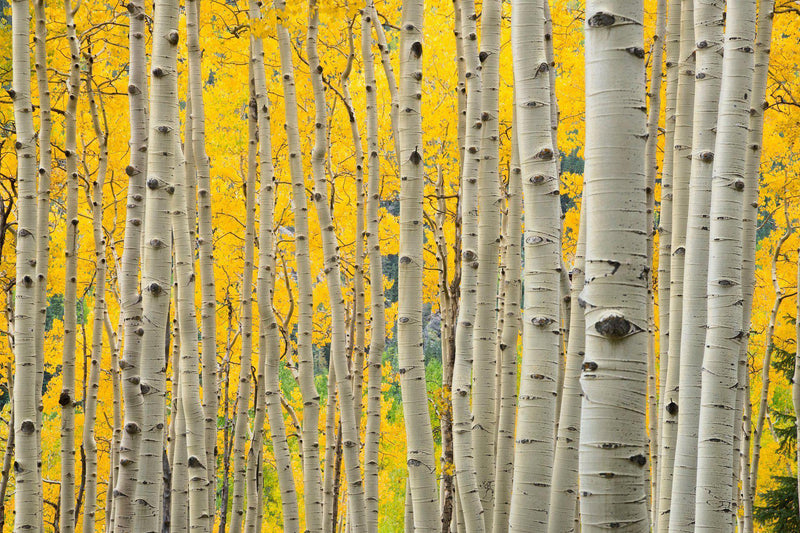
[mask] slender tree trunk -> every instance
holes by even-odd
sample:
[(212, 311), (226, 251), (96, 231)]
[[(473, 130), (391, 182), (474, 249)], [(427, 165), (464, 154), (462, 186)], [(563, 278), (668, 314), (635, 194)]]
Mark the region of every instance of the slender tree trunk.
[(460, 195), (460, 212), (462, 223), (461, 241), (462, 259), (459, 309), (456, 324), (454, 369), (452, 386), (453, 436), (455, 475), (459, 486), (458, 495), (460, 499), (466, 533), (478, 533), (484, 531), (485, 525), (476, 472), (476, 459), (474, 454), (473, 419), (470, 410), (471, 375), (474, 356), (473, 348), (474, 326), (476, 316), (477, 294), (478, 199), (477, 182), (480, 159), (480, 111), (481, 71), (478, 51), (475, 6), (473, 0), (462, 0), (461, 13), (464, 61), (466, 70), (466, 126)]
[(424, 168), (421, 113), (423, 33), (424, 7), (422, 0), (403, 0), (400, 48), (399, 131), (401, 189), (400, 198), (398, 339), (398, 356), (407, 445), (407, 462), (413, 510), (415, 532), (432, 532), (438, 529), (438, 503), (434, 447), (426, 389), (424, 356), (420, 340), (422, 332), (423, 242), (423, 208)]
[(559, 185), (551, 131), (549, 66), (545, 50), (543, 1), (535, 0), (517, 4), (512, 22), (512, 46), (514, 57), (516, 124), (525, 203), (524, 258), (524, 285), (523, 350), (516, 435), (515, 468), (510, 517), (510, 531), (530, 531), (547, 528), (555, 438), (556, 402), (560, 347), (560, 297), (561, 239)]
[(579, 454), (582, 530), (588, 533), (621, 526), (627, 531), (649, 531), (644, 472), (647, 464), (646, 406), (647, 346), (646, 206), (644, 152), (646, 124), (643, 110), (645, 104), (643, 32), (643, 2), (613, 1), (587, 3), (586, 54), (586, 158), (585, 177), (588, 194), (586, 198), (586, 285), (581, 296), (586, 311), (586, 354), (581, 381), (584, 393), (581, 415), (581, 434)]
[(691, 169), (686, 236), (684, 290), (680, 347), (680, 365), (678, 380), (678, 423), (668, 530), (675, 533), (694, 531), (694, 511), (696, 492), (697, 435), (699, 421), (701, 373), (707, 319), (707, 284), (711, 187), (720, 85), (722, 72), (723, 12), (723, 1), (696, 1), (694, 10), (696, 50), (696, 65)]
[(65, 167), (67, 179), (67, 202), (66, 217), (68, 221), (66, 230), (64, 285), (64, 336), (62, 358), (62, 390), (58, 399), (61, 410), (61, 455), (60, 530), (65, 533), (74, 531), (77, 515), (75, 496), (75, 365), (77, 323), (76, 307), (77, 301), (77, 251), (78, 229), (78, 172), (77, 149), (77, 119), (80, 88), (80, 45), (74, 20), (77, 5), (74, 9), (70, 0), (64, 1), (66, 31), (70, 54), (70, 65), (67, 87), (68, 98), (65, 113)]
[(745, 496), (754, 499), (757, 492), (757, 488), (761, 449), (761, 444), (767, 412), (769, 408), (769, 395), (771, 362), (774, 349), (774, 334), (781, 305), (786, 297), (785, 291), (780, 285), (777, 269), (777, 262), (781, 255), (782, 247), (788, 239), (793, 231), (788, 215), (786, 220), (787, 228), (776, 244), (772, 256), (771, 273), (774, 296), (773, 306), (768, 316), (768, 321), (765, 336), (765, 345), (761, 368), (761, 386), (759, 396), (759, 406), (753, 436), (753, 444), (750, 477), (750, 488), (751, 494)]
[[(146, 72), (147, 64), (144, 33), (145, 23), (144, 3), (140, 0), (132, 0), (127, 6), (129, 14), (129, 60), (128, 97), (130, 120), (129, 163), (125, 170), (128, 180), (124, 242), (119, 278), (120, 292), (120, 310), (123, 326), (122, 358), (119, 365), (121, 372), (124, 407), (124, 427), (119, 456), (119, 475), (114, 487), (114, 531), (118, 533), (132, 532), (133, 500), (139, 465), (138, 460), (143, 412), (143, 399), (139, 384), (140, 380), (142, 337), (144, 331), (142, 323), (142, 298), (139, 282), (139, 266), (141, 254), (142, 225), (144, 217), (145, 181), (147, 161), (147, 120), (146, 116), (147, 90)], [(73, 57), (77, 56), (77, 39), (71, 47)], [(62, 499), (62, 517), (65, 509)]]
[[(581, 206), (580, 225), (572, 274), (572, 302), (571, 315), (564, 384), (555, 453), (549, 515), (548, 533), (569, 533), (574, 531), (574, 522), (576, 518), (576, 503), (578, 499), (578, 467), (581, 418), (580, 414), (582, 393), (580, 379), (585, 347), (585, 327), (584, 308), (579, 305), (580, 295), (585, 283), (586, 215), (586, 203)], [(583, 196), (586, 198), (586, 188)]]
[(676, 115), (673, 144), (665, 146), (666, 151), (673, 150), (672, 173), (672, 226), (670, 250), (669, 335), (668, 358), (665, 385), (661, 392), (665, 408), (662, 412), (659, 459), (661, 466), (659, 482), (658, 531), (665, 532), (669, 529), (673, 474), (679, 410), (679, 379), (681, 363), (681, 332), (683, 323), (684, 271), (686, 252), (686, 238), (689, 202), (689, 185), (692, 156), (692, 124), (694, 100), (695, 66), (694, 17), (693, 0), (681, 0), (680, 41), (678, 56), (678, 73), (676, 103)]
[[(200, 19), (200, 0), (187, 0), (186, 12), (188, 66), (189, 79), (187, 83), (191, 106), (193, 167), (197, 170), (198, 242), (199, 269), (201, 288), (201, 305), (202, 389), (205, 423), (208, 481), (212, 487), (216, 486), (216, 460), (215, 456), (218, 402), (216, 320), (216, 286), (214, 276), (214, 260), (212, 190), (209, 158), (206, 153), (205, 130), (205, 119), (199, 27)], [(209, 495), (209, 509), (214, 509), (215, 501), (212, 490)], [(194, 226), (193, 216), (190, 225)]]
[(314, 380), (314, 366), (312, 350), (313, 302), (309, 248), (308, 212), (302, 163), (302, 153), (297, 112), (297, 101), (290, 35), (283, 21), (286, 7), (285, 2), (276, 0), (274, 4), (277, 14), (277, 31), (282, 73), (287, 134), (289, 147), (289, 162), (292, 185), (292, 199), (294, 215), (295, 253), (297, 273), (298, 296), (297, 356), (300, 388), (303, 401), (303, 475), (304, 479), (307, 529), (311, 531), (322, 531), (323, 525), (322, 483), (319, 468), (319, 442), (318, 438), (319, 396)]
[[(180, 336), (180, 325), (175, 317), (173, 331), (174, 338), (172, 359), (173, 369), (173, 402), (172, 425), (174, 429), (174, 441), (170, 442), (173, 450), (171, 454), (171, 464), (170, 517), (169, 528), (171, 533), (189, 533), (189, 509), (187, 503), (189, 498), (187, 470), (188, 450), (186, 446), (186, 422), (182, 406), (180, 387), (180, 359), (181, 355)], [(177, 299), (177, 286), (174, 295)]]
[(8, 368), (8, 375), (5, 387), (9, 398), (9, 411), (8, 430), (3, 457), (2, 471), (0, 474), (0, 531), (4, 531), (6, 516), (6, 497), (12, 462), (14, 455), (15, 445), (14, 436), (15, 438), (14, 411), (13, 401), (14, 395), (14, 374), (10, 362)]
[(83, 449), (86, 459), (86, 473), (85, 498), (82, 527), (84, 533), (93, 533), (95, 529), (95, 519), (97, 504), (98, 451), (95, 434), (98, 394), (102, 358), (106, 284), (106, 245), (103, 224), (103, 190), (108, 162), (108, 154), (107, 143), (108, 133), (106, 125), (101, 123), (98, 108), (93, 89), (92, 66), (95, 58), (90, 49), (88, 53), (86, 88), (93, 128), (98, 142), (98, 167), (92, 183), (91, 199), (95, 253), (95, 274), (91, 356), (89, 375), (84, 402)]
[(486, 531), (492, 531), (493, 516), (496, 425), (496, 381), (485, 378), (496, 373), (496, 324), (498, 308), (498, 250), (501, 222), (500, 211), (499, 166), (499, 115), (501, 0), (487, 0), (482, 3), (481, 20), (481, 43), (478, 57), (481, 67), (480, 119), (481, 128), (480, 161), (478, 175), (478, 224), (476, 313), (473, 331), (473, 380), (472, 393), (473, 427), (472, 436), (478, 486)]
[(755, 33), (755, 0), (729, 3), (726, 19), (723, 66), (712, 185), (708, 285), (708, 327), (704, 351), (698, 442), (697, 484), (695, 532), (726, 531), (730, 529), (735, 507), (732, 500), (733, 467), (731, 461), (738, 364), (742, 340), (742, 311), (738, 304), (742, 298), (742, 212), (745, 188), (744, 173), (748, 118), (752, 94), (753, 52)]
[(362, 13), (361, 46), (366, 97), (366, 128), (368, 157), (367, 161), (368, 173), (366, 212), (366, 230), (369, 267), (371, 314), (370, 342), (368, 358), (368, 385), (364, 461), (365, 497), (368, 533), (377, 533), (379, 512), (379, 455), (381, 416), (381, 383), (382, 379), (381, 360), (385, 342), (385, 323), (382, 256), (380, 246), (380, 224), (379, 215), (381, 182), (378, 137), (379, 132), (374, 58), (371, 45), (372, 41), (370, 29), (371, 18), (374, 11), (372, 0), (368, 0), (367, 6)]
[[(794, 371), (792, 381), (792, 402), (796, 420), (800, 420), (800, 350), (795, 351)], [(800, 254), (798, 257), (797, 283), (798, 289), (796, 297), (797, 300), (795, 318), (796, 316), (796, 345), (800, 347)], [(797, 439), (794, 452), (796, 461), (800, 464), (800, 424), (796, 424), (796, 429)], [(800, 468), (797, 472), (797, 478), (798, 496), (800, 499)]]
[(522, 194), (521, 171), (516, 143), (512, 143), (511, 165), (508, 182), (507, 247), (505, 253), (504, 299), (503, 324), (499, 345), (501, 368), (501, 376), (500, 387), (498, 391), (500, 400), (494, 483), (494, 502), (492, 531), (496, 533), (504, 533), (508, 531), (510, 506), (514, 471), (514, 451), (515, 420), (517, 397), (517, 350), (521, 319), (520, 307), (522, 278), (521, 257), (522, 217)]
[(140, 444), (138, 480), (135, 493), (133, 531), (145, 533), (155, 533), (161, 529), (160, 515), (162, 490), (165, 376), (165, 330), (168, 318), (171, 266), (171, 226), (167, 220), (175, 173), (174, 136), (178, 125), (175, 77), (177, 73), (176, 51), (179, 38), (178, 25), (178, 4), (172, 0), (158, 0), (155, 6), (152, 61), (150, 124), (147, 181), (147, 195), (145, 203), (145, 229), (142, 268), (143, 305), (141, 379), (140, 386), (143, 397), (142, 439)]
[[(759, 14), (755, 45), (755, 67), (753, 79), (753, 96), (751, 102), (748, 147), (745, 164), (745, 179), (751, 186), (746, 186), (743, 215), (743, 250), (742, 271), (743, 303), (743, 330), (748, 333), (743, 341), (739, 359), (739, 386), (737, 390), (737, 398), (735, 420), (737, 425), (741, 424), (742, 413), (745, 402), (749, 405), (749, 396), (745, 394), (744, 387), (749, 378), (747, 363), (747, 350), (749, 339), (755, 279), (756, 226), (758, 222), (759, 170), (761, 157), (764, 113), (767, 107), (765, 96), (767, 84), (772, 33), (774, 0), (760, 0), (758, 7)], [(749, 472), (742, 471), (743, 500), (745, 521), (744, 528), (748, 533), (753, 531), (752, 519), (754, 492), (751, 485)], [(749, 435), (749, 416), (746, 430), (743, 423), (736, 433), (748, 432), (740, 440), (740, 448), (745, 446), (745, 456), (749, 457), (750, 441), (744, 442), (744, 437)]]
[(662, 77), (664, 69), (663, 58), (667, 11), (667, 0), (658, 0), (657, 4), (656, 23), (650, 59), (651, 63), (651, 74), (648, 94), (649, 104), (647, 122), (647, 139), (645, 147), (645, 169), (647, 204), (647, 264), (649, 268), (648, 301), (648, 334), (649, 338), (648, 351), (648, 425), (650, 464), (650, 512), (652, 518), (656, 516), (658, 501), (658, 467), (659, 437), (658, 426), (659, 422), (655, 335), (655, 290), (652, 272), (656, 223), (655, 214), (655, 189), (658, 170), (657, 158), (661, 104)]

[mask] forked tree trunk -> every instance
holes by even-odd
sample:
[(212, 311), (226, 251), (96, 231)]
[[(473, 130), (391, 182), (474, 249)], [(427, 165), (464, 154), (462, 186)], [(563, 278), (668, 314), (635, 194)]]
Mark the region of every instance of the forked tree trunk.
[(618, 1), (598, 3), (587, 2), (586, 52), (586, 153), (585, 181), (588, 192), (586, 199), (586, 285), (581, 296), (586, 312), (586, 353), (581, 382), (584, 391), (579, 455), (582, 531), (592, 532), (622, 527), (627, 531), (644, 532), (649, 530), (645, 483), (648, 451), (645, 422), (647, 359), (646, 199), (644, 169), (645, 115), (642, 111), (645, 105), (643, 31), (643, 2)]
[(745, 150), (752, 86), (756, 5), (755, 0), (744, 0), (730, 3), (727, 10), (723, 65), (712, 187), (708, 279), (708, 327), (704, 352), (699, 425), (695, 532), (729, 531), (735, 507), (732, 494), (733, 467), (731, 458), (739, 358), (742, 340), (742, 311), (740, 304), (742, 297), (742, 212), (745, 190), (748, 186), (744, 180)]

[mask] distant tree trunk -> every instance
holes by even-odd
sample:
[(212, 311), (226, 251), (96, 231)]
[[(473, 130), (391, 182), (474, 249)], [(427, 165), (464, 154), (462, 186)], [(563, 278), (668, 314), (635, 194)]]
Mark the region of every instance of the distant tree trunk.
[(678, 422), (668, 531), (689, 533), (694, 531), (694, 512), (696, 492), (697, 437), (700, 403), (700, 380), (707, 320), (707, 283), (711, 187), (720, 85), (722, 72), (723, 12), (724, 2), (698, 2), (695, 6), (694, 17), (695, 39), (699, 44), (695, 48), (696, 64), (691, 170), (690, 176), (686, 241), (683, 307), (680, 346), (680, 368), (678, 372)]
[(560, 304), (561, 234), (559, 184), (551, 127), (551, 103), (549, 69), (545, 48), (543, 0), (517, 2), (512, 22), (512, 48), (514, 57), (515, 99), (515, 116), (524, 195), (524, 271), (523, 346), (516, 434), (515, 465), (510, 516), (510, 531), (544, 530), (547, 526), (555, 442), (556, 401), (560, 351)]
[(586, 285), (581, 296), (586, 311), (586, 353), (581, 382), (584, 394), (581, 416), (581, 433), (579, 453), (582, 528), (584, 532), (602, 531), (623, 525), (627, 531), (645, 532), (649, 530), (644, 471), (647, 466), (647, 437), (645, 429), (647, 357), (646, 201), (643, 152), (645, 147), (645, 86), (643, 38), (643, 2), (590, 2), (586, 12), (586, 168)]
[[(792, 382), (792, 400), (794, 413), (797, 420), (800, 420), (800, 349), (795, 352), (794, 371)], [(796, 295), (797, 300), (795, 318), (796, 316), (796, 346), (800, 346), (800, 289)], [(794, 453), (796, 461), (800, 464), (800, 422), (796, 426), (797, 441), (795, 447)], [(798, 288), (800, 288), (800, 254), (798, 257), (797, 284)], [(800, 496), (800, 470), (797, 471), (797, 484), (799, 498)]]
[(155, 5), (151, 79), (151, 93), (147, 191), (145, 206), (145, 225), (142, 268), (143, 305), (141, 379), (140, 386), (144, 401), (137, 487), (135, 493), (133, 530), (139, 532), (155, 532), (161, 530), (162, 464), (164, 430), (165, 362), (165, 329), (167, 325), (171, 274), (171, 226), (168, 220), (175, 168), (174, 137), (178, 125), (175, 77), (177, 73), (178, 5), (172, 0), (158, 0)]
[(434, 445), (427, 399), (424, 356), (420, 340), (422, 336), (423, 240), (423, 207), (424, 169), (421, 108), (422, 76), (424, 2), (420, 0), (403, 0), (400, 46), (399, 131), (401, 189), (400, 200), (398, 338), (399, 368), (407, 444), (407, 459), (415, 532), (423, 533), (438, 531), (439, 521)]
[(695, 532), (729, 531), (735, 507), (732, 497), (733, 468), (731, 459), (739, 357), (742, 340), (742, 310), (739, 306), (742, 299), (742, 211), (746, 184), (744, 180), (745, 150), (752, 86), (756, 4), (754, 0), (729, 3), (726, 18), (723, 66), (712, 185), (708, 283), (708, 324), (703, 362), (698, 442), (697, 484)]

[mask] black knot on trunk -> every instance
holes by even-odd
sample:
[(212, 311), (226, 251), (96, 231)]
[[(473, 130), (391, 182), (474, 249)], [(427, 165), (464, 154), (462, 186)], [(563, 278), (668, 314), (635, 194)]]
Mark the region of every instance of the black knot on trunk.
[(743, 180), (735, 180), (732, 185), (735, 191), (743, 191), (745, 187), (745, 185)]
[(413, 42), (415, 43), (412, 43), (410, 48), (412, 55), (416, 58), (420, 58), (422, 54), (422, 46), (421, 42), (417, 41)]
[(172, 45), (177, 45), (179, 41), (179, 34), (177, 30), (172, 30), (168, 33), (167, 38), (168, 42)]
[(599, 320), (595, 325), (596, 331), (601, 335), (609, 339), (619, 339), (642, 330), (621, 315), (616, 313), (610, 313)]
[(126, 175), (131, 176), (135, 175), (136, 173), (136, 169), (132, 165), (128, 165), (127, 167), (126, 165), (125, 171)]
[(163, 70), (159, 67), (157, 67), (152, 70), (152, 74), (157, 78), (160, 78), (164, 76), (165, 74)]
[(672, 401), (667, 404), (666, 409), (667, 413), (673, 416), (677, 414), (678, 412), (678, 404)]
[(149, 292), (155, 296), (158, 296), (162, 291), (161, 287), (157, 282), (156, 284), (155, 282), (150, 284), (148, 288)]
[(149, 189), (154, 190), (158, 188), (159, 183), (157, 179), (155, 178), (149, 178), (147, 181), (147, 185)]
[(130, 422), (124, 425), (126, 433), (131, 434), (137, 434), (141, 431), (138, 425), (134, 422)]
[(644, 466), (647, 462), (647, 458), (643, 455), (642, 454), (638, 454), (629, 458), (630, 461), (640, 466)]
[(714, 153), (710, 151), (703, 151), (698, 154), (698, 158), (702, 161), (707, 163), (713, 161), (714, 157)]
[(203, 466), (202, 464), (196, 456), (190, 456), (188, 459), (188, 466), (191, 468), (198, 468), (198, 467), (202, 468)]
[(64, 407), (70, 404), (71, 402), (70, 396), (68, 392), (63, 390), (60, 394), (58, 402), (62, 407)]
[(411, 155), (410, 156), (410, 160), (414, 165), (418, 165), (422, 160), (420, 153), (419, 154), (418, 150), (416, 146), (415, 148)]
[(553, 152), (552, 149), (548, 148), (542, 148), (535, 156), (535, 158), (544, 161), (548, 161), (552, 160), (553, 156)]
[(485, 51), (481, 51), (479, 54), (479, 60), (482, 64), (485, 61), (489, 54)]
[(637, 47), (629, 47), (625, 49), (627, 50), (626, 51), (631, 54), (638, 58), (644, 58), (645, 53), (643, 48)]
[(24, 420), (21, 425), (20, 429), (22, 433), (28, 435), (32, 434), (35, 430), (35, 426), (32, 420)]
[(582, 366), (583, 370), (586, 371), (593, 371), (597, 370), (598, 366), (596, 362), (585, 362)]
[(605, 27), (613, 25), (617, 21), (614, 15), (609, 13), (599, 12), (590, 17), (587, 21), (588, 27)]

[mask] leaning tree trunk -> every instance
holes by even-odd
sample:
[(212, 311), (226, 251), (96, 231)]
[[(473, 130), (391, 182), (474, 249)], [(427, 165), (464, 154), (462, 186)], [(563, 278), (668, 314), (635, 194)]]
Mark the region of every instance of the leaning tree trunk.
[(560, 348), (560, 295), (561, 239), (559, 183), (551, 133), (549, 64), (545, 52), (543, 0), (517, 2), (512, 23), (512, 47), (514, 58), (516, 125), (524, 195), (524, 277), (523, 348), (516, 435), (515, 465), (510, 514), (510, 531), (525, 531), (546, 528), (554, 453), (557, 385)]
[[(76, 524), (75, 477), (75, 362), (77, 325), (76, 305), (77, 297), (78, 195), (77, 122), (80, 87), (80, 44), (75, 26), (74, 17), (77, 7), (73, 8), (71, 0), (64, 0), (66, 32), (71, 59), (67, 84), (68, 100), (65, 109), (64, 139), (67, 183), (66, 234), (64, 280), (64, 333), (62, 357), (62, 390), (59, 397), (61, 409), (61, 455), (60, 530), (65, 533), (74, 531)], [(126, 494), (132, 495), (135, 479), (133, 479)]]
[(175, 169), (174, 148), (174, 135), (178, 126), (176, 89), (178, 29), (178, 4), (173, 0), (157, 0), (155, 6), (153, 38), (149, 141), (143, 261), (142, 272), (143, 301), (141, 379), (140, 385), (143, 397), (142, 433), (139, 454), (139, 470), (134, 502), (133, 531), (155, 533), (161, 529), (162, 467), (162, 452), (164, 437), (164, 424), (165, 368), (164, 359), (171, 279), (171, 228), (168, 217)]
[(432, 532), (438, 529), (438, 501), (435, 465), (436, 459), (426, 389), (424, 356), (420, 340), (422, 336), (423, 246), (424, 229), (423, 210), (424, 176), (421, 103), (423, 68), (422, 70), (424, 4), (423, 0), (403, 0), (400, 47), (399, 130), (401, 188), (400, 201), (398, 332), (398, 352), (402, 399), (407, 441), (407, 462), (414, 520), (414, 531), (419, 532)]
[(708, 324), (702, 368), (700, 415), (699, 420), (695, 532), (730, 531), (735, 508), (732, 493), (733, 466), (731, 458), (735, 428), (734, 411), (738, 374), (738, 362), (742, 340), (742, 263), (742, 212), (746, 183), (744, 173), (747, 133), (752, 85), (756, 5), (755, 0), (744, 0), (728, 4), (719, 110), (711, 198), (707, 316)]
[(693, 151), (689, 189), (688, 218), (686, 226), (686, 241), (683, 308), (680, 347), (680, 365), (678, 380), (678, 426), (674, 460), (669, 532), (694, 532), (694, 511), (696, 492), (697, 437), (700, 402), (700, 379), (706, 329), (709, 228), (708, 221), (711, 197), (711, 187), (720, 85), (722, 70), (723, 12), (724, 1), (697, 1), (695, 6), (696, 74), (692, 145)]
[(586, 285), (582, 294), (586, 315), (586, 353), (581, 382), (584, 391), (579, 455), (582, 531), (593, 532), (622, 527), (627, 531), (644, 532), (649, 530), (645, 483), (648, 451), (645, 423), (646, 401), (647, 349), (646, 202), (643, 152), (646, 138), (643, 33), (643, 2), (616, 1), (603, 3), (591, 1), (587, 4), (586, 50), (586, 168)]
[(13, 73), (12, 88), (9, 92), (14, 104), (17, 168), (16, 182), (17, 190), (16, 273), (14, 315), (14, 328), (15, 380), (13, 410), (16, 451), (15, 458), (15, 481), (16, 485), (14, 531), (40, 531), (41, 472), (38, 466), (39, 433), (37, 429), (38, 406), (36, 390), (37, 376), (37, 363), (35, 331), (36, 297), (39, 282), (36, 275), (37, 223), (36, 189), (37, 175), (36, 138), (33, 121), (33, 109), (31, 100), (29, 30), (29, 1), (21, 0), (12, 4), (12, 61)]

